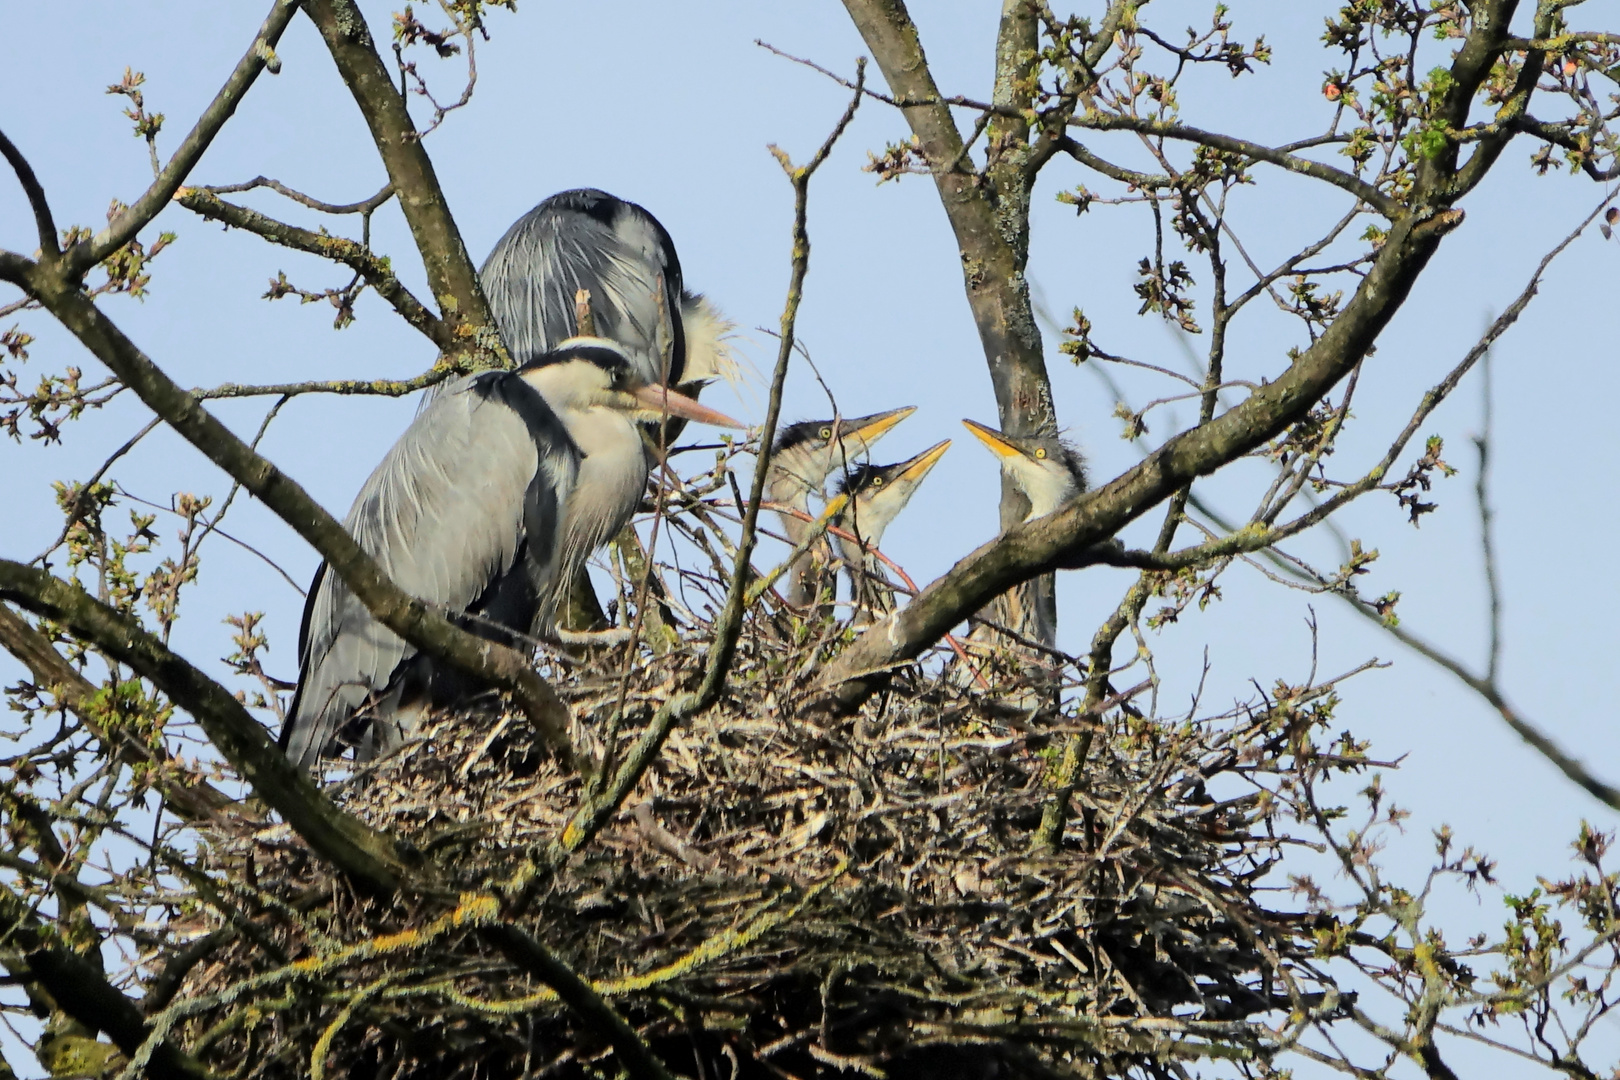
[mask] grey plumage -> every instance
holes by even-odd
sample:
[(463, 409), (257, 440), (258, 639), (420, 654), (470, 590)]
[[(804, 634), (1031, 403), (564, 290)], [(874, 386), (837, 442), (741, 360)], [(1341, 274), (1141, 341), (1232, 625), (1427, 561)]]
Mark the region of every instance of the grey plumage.
[(689, 392), (718, 377), (735, 384), (742, 375), (730, 343), (736, 327), (705, 297), (686, 288), (674, 243), (662, 225), (645, 208), (596, 189), (577, 189), (550, 196), (517, 221), (497, 243), (479, 273), (491, 311), (516, 363), (522, 365), (580, 333), (574, 297), (580, 288), (590, 292), (595, 335), (618, 342), (646, 382), (666, 382)]
[[(554, 601), (557, 562), (554, 549), (565, 494), (573, 488), (580, 454), (541, 395), (515, 373), (488, 372), (458, 379), (429, 402), (367, 480), (345, 520), (345, 527), (398, 586), (437, 608), (485, 614), (493, 623), (528, 634), (542, 609)], [(300, 638), (300, 679), (281, 744), (300, 767), (313, 764), (363, 703), (374, 694), (391, 689), (393, 701), (378, 705), (365, 750), (384, 751), (402, 735), (393, 717), (403, 698), (430, 696), (436, 673), (425, 663), (411, 664), (416, 650), (375, 620), (356, 596), (322, 564), (309, 593)], [(498, 636), (488, 624), (473, 623), (474, 632)]]
[[(365, 484), (344, 524), (402, 589), (462, 620), (469, 630), (498, 640), (550, 632), (562, 593), (589, 555), (627, 523), (645, 487), (648, 467), (637, 425), (667, 416), (737, 427), (738, 423), (662, 386), (646, 383), (616, 344), (600, 339), (573, 339), (514, 372), (487, 372), (457, 380), (425, 405)], [(415, 709), (460, 697), (469, 689), (459, 675), (438, 667), (376, 621), (344, 584), (322, 568), (312, 585), (300, 638), (300, 681), (281, 743), (299, 766), (313, 765), (340, 735), (362, 760), (385, 751), (411, 731)]]
[(590, 292), (595, 335), (619, 343), (644, 381), (679, 385), (684, 379), (686, 344), (681, 313), (683, 297), (682, 271), (672, 240), (661, 224), (644, 208), (595, 189), (577, 189), (551, 196), (517, 221), (497, 243), (479, 274), (494, 316), (516, 364), (525, 364), (579, 333), (574, 298), (580, 288)]

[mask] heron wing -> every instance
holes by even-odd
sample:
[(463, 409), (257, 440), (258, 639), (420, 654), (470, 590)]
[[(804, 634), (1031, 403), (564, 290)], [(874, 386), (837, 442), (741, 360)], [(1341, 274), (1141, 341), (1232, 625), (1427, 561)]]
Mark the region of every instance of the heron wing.
[(664, 355), (671, 357), (668, 383), (679, 383), (685, 347), (681, 318), (682, 288), (680, 267), (667, 232), (647, 210), (599, 191), (568, 191), (547, 199), (515, 223), (502, 237), (481, 269), (481, 280), (493, 314), (514, 360), (521, 367), (578, 333), (575, 305), (576, 290), (589, 289), (596, 335), (620, 343), (644, 380), (664, 382)]
[[(577, 455), (562, 426), (536, 391), (508, 373), (486, 373), (458, 380), (427, 404), (364, 484), (344, 522), (347, 530), (400, 588), (435, 607), (459, 613), (506, 587), (513, 572), (532, 583), (535, 563), (547, 561)], [(301, 676), (282, 744), (295, 763), (306, 766), (316, 761), (351, 714), (373, 693), (383, 690), (415, 649), (377, 621), (341, 580), (322, 567), (307, 602), (300, 642)]]

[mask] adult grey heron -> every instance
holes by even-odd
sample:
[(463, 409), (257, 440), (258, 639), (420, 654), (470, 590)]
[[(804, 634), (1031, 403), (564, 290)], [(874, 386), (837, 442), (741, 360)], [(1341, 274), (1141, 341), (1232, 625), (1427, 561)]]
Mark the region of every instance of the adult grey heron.
[[(1045, 516), (1085, 491), (1087, 483), (1084, 460), (1078, 451), (1054, 435), (1014, 437), (968, 419), (962, 422), (999, 459), (1003, 475), (1029, 500), (1031, 507), (1025, 521)], [(986, 615), (994, 622), (1047, 649), (1056, 648), (1057, 618), (1054, 577), (1048, 574), (1008, 590), (991, 604)], [(981, 626), (970, 635), (970, 640), (983, 644), (994, 637)], [(1036, 659), (1049, 661), (1043, 654)]]
[[(737, 428), (738, 422), (645, 378), (613, 341), (574, 338), (512, 372), (485, 372), (456, 379), (425, 405), (363, 486), (344, 522), (347, 529), (397, 585), (431, 605), (465, 617), (466, 628), (497, 641), (549, 631), (559, 596), (586, 558), (629, 520), (645, 488), (648, 466), (637, 424), (671, 416)], [(323, 564), (311, 584), (300, 633), (300, 678), (280, 743), (297, 766), (311, 767), (339, 738), (355, 746), (358, 761), (386, 751), (408, 734), (421, 707), (460, 697), (468, 689), (456, 673), (441, 669), (380, 623)]]
[(850, 577), (853, 621), (860, 625), (892, 612), (895, 596), (877, 557), (871, 552), (880, 544), (887, 527), (908, 503), (918, 487), (952, 444), (948, 438), (908, 460), (889, 465), (862, 465), (850, 471), (838, 486), (838, 493), (848, 498), (833, 524), (859, 539), (853, 540), (840, 536), (836, 538)]
[[(809, 519), (811, 495), (821, 493), (829, 475), (852, 469), (881, 437), (916, 410), (909, 406), (856, 418), (802, 421), (783, 428), (775, 440), (767, 483), (768, 498), (779, 507), (778, 514), (788, 541), (797, 548), (813, 528)], [(800, 608), (815, 602), (818, 589), (812, 569), (815, 559), (808, 552), (790, 568), (789, 601)]]
[[(669, 232), (645, 208), (596, 189), (575, 189), (550, 196), (513, 224), (497, 243), (479, 273), (494, 318), (516, 364), (522, 365), (576, 334), (590, 333), (617, 342), (643, 381), (672, 385), (695, 397), (703, 385), (719, 376), (735, 383), (738, 369), (727, 342), (733, 327), (705, 298), (685, 288), (681, 265)], [(569, 587), (572, 610), (564, 621), (583, 627), (604, 618), (588, 579), (581, 570)], [(676, 419), (661, 432), (651, 426), (648, 433), (667, 443), (678, 436), (683, 423)], [(579, 289), (588, 293), (589, 322), (582, 320), (577, 301)]]
[(640, 206), (596, 189), (575, 189), (550, 196), (513, 224), (497, 243), (479, 273), (493, 315), (516, 364), (523, 365), (580, 332), (575, 304), (577, 290), (588, 290), (595, 335), (617, 342), (644, 381), (688, 388), (736, 371), (725, 337), (733, 327), (704, 297), (685, 288), (680, 264), (671, 236), (651, 213)]

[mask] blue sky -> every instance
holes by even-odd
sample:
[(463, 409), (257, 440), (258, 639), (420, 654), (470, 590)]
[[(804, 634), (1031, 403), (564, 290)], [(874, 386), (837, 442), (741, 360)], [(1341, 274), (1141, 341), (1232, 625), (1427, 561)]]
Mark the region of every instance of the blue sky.
[[(518, 15), (492, 14), (473, 105), (450, 118), (428, 144), (475, 260), (535, 201), (569, 186), (598, 186), (647, 205), (674, 234), (688, 279), (744, 327), (775, 327), (786, 279), (791, 192), (766, 144), (806, 158), (845, 106), (845, 90), (754, 45), (756, 38), (848, 73), (864, 47), (838, 4), (558, 5), (526, 1)], [(1611, 692), (1618, 583), (1609, 566), (1619, 448), (1614, 432), (1619, 246), (1589, 232), (1551, 269), (1539, 299), (1496, 349), (1495, 499), (1506, 618), (1503, 684), (1518, 709), (1612, 782), (1620, 782), (1620, 741)], [(1556, 775), (1466, 689), (1328, 597), (1310, 597), (1238, 568), (1224, 580), (1224, 599), (1152, 639), (1168, 702), (1189, 699), (1207, 655), (1212, 668), (1206, 701), (1231, 701), (1278, 677), (1301, 681), (1312, 662), (1304, 619), (1315, 608), (1322, 672), (1345, 670), (1374, 655), (1392, 663), (1346, 686), (1339, 720), (1403, 766), (1386, 784), (1416, 814), (1388, 857), (1409, 872), (1427, 866), (1428, 830), (1444, 821), (1496, 856), (1516, 889), (1562, 873), (1578, 821), (1613, 829), (1617, 816)], [(878, 457), (894, 461), (961, 431), (959, 417), (995, 420), (988, 379), (965, 301), (955, 246), (927, 177), (876, 186), (864, 156), (906, 133), (896, 112), (869, 101), (811, 189), (812, 264), (799, 332), (847, 415), (914, 403), (920, 412), (888, 438)], [(5, 6), (9, 57), (0, 70), (0, 125), (32, 160), (61, 223), (100, 224), (110, 198), (132, 199), (150, 177), (145, 151), (105, 89), (129, 65), (146, 72), (148, 107), (168, 114), (159, 147), (170, 151), (250, 39), (267, 4), (81, 3)], [(157, 262), (151, 299), (105, 305), (137, 342), (183, 384), (416, 374), (433, 361), (432, 347), (368, 294), (353, 327), (334, 333), (330, 308), (257, 299), (280, 269), (305, 288), (342, 284), (345, 275), (170, 208), (158, 222), (180, 238)], [(1510, 149), (1366, 366), (1352, 423), (1331, 463), (1340, 475), (1357, 475), (1380, 454), (1417, 402), (1523, 286), (1537, 260), (1601, 198), (1591, 182), (1530, 173), (1527, 143)], [(1461, 474), (1437, 485), (1439, 509), (1414, 530), (1389, 495), (1370, 495), (1342, 517), (1346, 531), (1382, 553), (1363, 591), (1401, 590), (1403, 624), (1475, 664), (1484, 654), (1484, 596), (1472, 489), (1481, 391), (1477, 373), (1427, 423)], [(193, 177), (224, 184), (264, 174), (333, 202), (364, 198), (384, 181), (363, 126), (309, 23), (296, 19), (281, 45), (282, 74), (262, 78)], [(1152, 225), (1141, 207), (1099, 208), (1080, 218), (1052, 196), (1090, 177), (1059, 161), (1038, 189), (1030, 277), (1054, 314), (1083, 306), (1107, 348), (1183, 371), (1183, 345), (1159, 319), (1136, 316), (1133, 265), (1148, 249)], [(1277, 143), (1317, 132), (1328, 121), (1320, 74), (1338, 62), (1318, 42), (1326, 4), (1232, 3), (1238, 37), (1265, 33), (1276, 59), (1250, 78), (1199, 72), (1180, 91), (1187, 121)], [(262, 447), (338, 515), (411, 415), (415, 402), (304, 397), (288, 405)], [(31, 558), (60, 528), (47, 481), (84, 477), (148, 418), (140, 403), (124, 399), (68, 428), (63, 446), (0, 443), (0, 550)], [(886, 550), (922, 582), (995, 533), (995, 461), (962, 438), (886, 536)], [(206, 667), (230, 650), (223, 613), (266, 610), (275, 672), (292, 678), (300, 598), (271, 568), (227, 542), (214, 544), (175, 634), (179, 649)], [(1314, 182), (1258, 168), (1259, 184), (1234, 196), (1233, 226), (1259, 264), (1275, 264), (1345, 208)], [(946, 91), (987, 97), (996, 7), (938, 0), (914, 6), (937, 77)], [(1136, 461), (1100, 381), (1048, 349), (1059, 418), (1104, 480)], [(224, 494), (224, 479), (175, 437), (149, 437), (114, 473), (129, 490), (158, 502), (181, 490)], [(1125, 572), (1097, 569), (1062, 576), (1063, 645), (1078, 652), (1130, 582)], [(316, 556), (259, 506), (243, 502), (225, 525), (306, 582)], [(1232, 373), (1254, 379), (1280, 371), (1293, 328), (1261, 314), (1233, 338)], [(21, 320), (39, 339), (20, 381), (92, 359), (37, 314)], [(1234, 515), (1247, 515), (1265, 480), (1247, 464), (1199, 489)], [(392, 205), (378, 215), (373, 239), (424, 296), (402, 221)], [(32, 251), (31, 221), (14, 182), (0, 181), (0, 246)], [(825, 398), (802, 364), (789, 380), (787, 419), (826, 414)], [(1208, 22), (1205, 5), (1153, 4), (1147, 14), (1169, 28)], [(1500, 909), (1463, 898), (1448, 912), (1460, 927), (1500, 925)], [(240, 432), (251, 433), (269, 400), (215, 407)], [(1128, 372), (1115, 372), (1137, 403), (1174, 391)], [(304, 224), (313, 216), (270, 195), (243, 200)], [(417, 61), (454, 98), (458, 62)], [(756, 422), (764, 412), (759, 392), (716, 404)], [(1154, 440), (1192, 416), (1185, 406), (1149, 417)], [(1313, 538), (1297, 548), (1335, 566), (1334, 545)], [(762, 369), (775, 354), (756, 331), (747, 352)], [(1121, 138), (1096, 144), (1131, 162), (1140, 151)], [(1577, 24), (1594, 23), (1612, 4), (1575, 9)], [(389, 6), (365, 5), (384, 35)], [(0, 657), (0, 679), (20, 670)]]

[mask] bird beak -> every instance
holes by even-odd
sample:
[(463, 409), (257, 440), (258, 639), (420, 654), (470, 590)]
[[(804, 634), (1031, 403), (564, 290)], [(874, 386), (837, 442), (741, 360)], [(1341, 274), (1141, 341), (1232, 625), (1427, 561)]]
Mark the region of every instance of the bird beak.
[(867, 450), (892, 428), (916, 411), (916, 407), (904, 407), (861, 418), (843, 421), (840, 425), (840, 442), (857, 441)]
[(1001, 460), (1016, 459), (1022, 456), (1022, 452), (1010, 443), (996, 430), (965, 418), (962, 423)]
[(942, 457), (951, 444), (951, 440), (947, 439), (926, 450), (909, 461), (898, 477), (902, 481), (911, 484), (918, 484)]
[(666, 386), (655, 384), (648, 384), (634, 391), (632, 396), (645, 409), (659, 416), (675, 417), (715, 426), (740, 429), (745, 426), (740, 422)]

